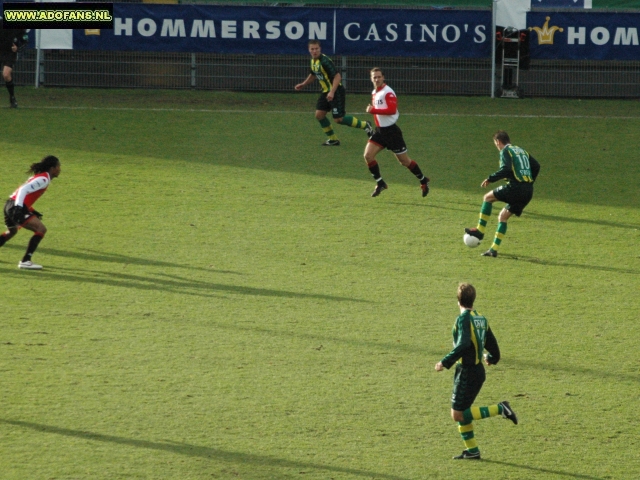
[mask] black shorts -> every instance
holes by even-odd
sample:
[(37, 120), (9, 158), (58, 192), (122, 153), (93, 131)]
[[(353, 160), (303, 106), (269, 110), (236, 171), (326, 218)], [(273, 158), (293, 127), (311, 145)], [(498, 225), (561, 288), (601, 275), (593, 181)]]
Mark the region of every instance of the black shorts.
[(343, 118), (346, 114), (346, 95), (344, 87), (341, 84), (337, 89), (331, 102), (327, 101), (327, 93), (322, 93), (318, 99), (316, 106), (316, 110), (331, 112), (333, 118)]
[(376, 127), (375, 131), (369, 140), (371, 142), (383, 148), (385, 148), (391, 151), (395, 154), (402, 154), (407, 152), (407, 148), (403, 136), (401, 129), (395, 124), (388, 127)]
[(454, 385), (451, 400), (452, 409), (459, 411), (463, 411), (471, 407), (481, 389), (486, 377), (484, 366), (480, 363), (474, 366), (463, 366), (460, 364), (456, 364), (456, 368), (454, 376)]
[(3, 67), (5, 66), (9, 67), (13, 69), (16, 61), (17, 61), (17, 52), (4, 52), (0, 53), (0, 63)]
[(532, 198), (533, 194), (533, 183), (520, 182), (512, 181), (493, 190), (494, 196), (500, 201), (507, 203), (505, 209), (519, 217)]
[(26, 214), (20, 223), (16, 223), (9, 213), (11, 208), (14, 207), (15, 203), (13, 199), (9, 199), (5, 204), (4, 209), (4, 218), (5, 224), (9, 229), (14, 228), (18, 228), (23, 225), (30, 218), (35, 214), (32, 213)]

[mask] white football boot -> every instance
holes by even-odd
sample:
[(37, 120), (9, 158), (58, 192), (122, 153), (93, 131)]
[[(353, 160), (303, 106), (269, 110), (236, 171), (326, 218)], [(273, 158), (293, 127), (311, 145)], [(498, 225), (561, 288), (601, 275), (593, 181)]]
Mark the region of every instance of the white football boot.
[(25, 261), (27, 262), (20, 261), (18, 265), (19, 270), (20, 269), (25, 269), (38, 270), (43, 269), (43, 266), (38, 264), (34, 264), (34, 263), (30, 261)]

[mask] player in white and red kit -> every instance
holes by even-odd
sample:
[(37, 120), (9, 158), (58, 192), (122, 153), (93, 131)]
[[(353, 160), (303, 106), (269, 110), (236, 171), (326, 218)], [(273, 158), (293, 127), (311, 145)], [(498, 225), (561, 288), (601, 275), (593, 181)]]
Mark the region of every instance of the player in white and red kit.
[(11, 195), (5, 204), (4, 211), (5, 223), (8, 230), (0, 236), (0, 247), (17, 234), (19, 228), (24, 228), (35, 233), (30, 240), (24, 258), (18, 263), (18, 268), (25, 269), (40, 270), (43, 266), (32, 263), (31, 258), (47, 230), (41, 219), (42, 215), (33, 209), (33, 205), (47, 189), (52, 179), (58, 177), (61, 171), (60, 160), (54, 156), (47, 156), (39, 162), (32, 164), (28, 171), (34, 174)]
[(376, 127), (365, 148), (364, 157), (368, 167), (376, 182), (376, 187), (371, 196), (375, 197), (388, 187), (387, 183), (382, 179), (379, 166), (376, 160), (376, 155), (381, 151), (386, 148), (393, 152), (399, 162), (406, 167), (417, 177), (420, 182), (423, 198), (429, 193), (429, 178), (424, 176), (417, 163), (410, 158), (407, 153), (407, 148), (403, 138), (402, 132), (396, 123), (398, 119), (397, 98), (394, 91), (386, 84), (382, 70), (376, 67), (370, 71), (372, 81), (374, 88), (372, 95), (372, 103), (366, 107), (366, 111), (374, 115)]

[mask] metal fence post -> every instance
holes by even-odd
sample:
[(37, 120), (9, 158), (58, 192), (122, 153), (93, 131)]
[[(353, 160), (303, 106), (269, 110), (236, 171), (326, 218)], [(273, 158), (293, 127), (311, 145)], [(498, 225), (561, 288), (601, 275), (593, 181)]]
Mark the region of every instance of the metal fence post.
[[(36, 49), (36, 55), (35, 78), (35, 88), (38, 88), (40, 84), (40, 74), (41, 54), (41, 50), (40, 46), (41, 40), (41, 29), (35, 29)], [(36, 4), (43, 0), (35, 0)]]
[(491, 83), (491, 98), (495, 98), (495, 94), (496, 88), (495, 89), (496, 67), (496, 32), (497, 24), (496, 26), (497, 6), (498, 0), (493, 0), (492, 5), (492, 30), (490, 34), (492, 45), (491, 76), (492, 74)]
[(196, 87), (196, 54), (192, 52), (191, 57), (191, 87), (194, 88)]
[(35, 48), (36, 46), (36, 54), (35, 77), (35, 88), (39, 88), (40, 82), (40, 67), (41, 57), (40, 40), (41, 30), (37, 28), (35, 32), (36, 43)]

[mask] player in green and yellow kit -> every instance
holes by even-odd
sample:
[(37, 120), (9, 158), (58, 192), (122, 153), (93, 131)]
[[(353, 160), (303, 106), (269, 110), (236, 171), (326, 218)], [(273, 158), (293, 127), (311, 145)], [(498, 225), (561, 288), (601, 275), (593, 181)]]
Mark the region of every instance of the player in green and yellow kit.
[(511, 145), (509, 135), (504, 131), (498, 131), (493, 135), (494, 144), (500, 152), (500, 169), (483, 181), (481, 185), (485, 189), (489, 184), (504, 179), (508, 182), (486, 194), (481, 209), (477, 228), (465, 228), (465, 233), (482, 240), (484, 236), (486, 225), (491, 214), (493, 201), (501, 201), (507, 204), (500, 213), (498, 219), (499, 220), (492, 247), (481, 255), (486, 256), (497, 257), (498, 249), (507, 230), (507, 220), (513, 214), (519, 217), (533, 196), (533, 186), (540, 169), (540, 164), (526, 151), (519, 147)]
[(485, 407), (473, 407), (472, 405), (485, 380), (485, 370), (482, 362), (484, 349), (489, 353), (483, 356), (486, 365), (496, 365), (500, 359), (500, 352), (497, 341), (484, 317), (473, 308), (476, 295), (475, 289), (471, 284), (462, 283), (458, 286), (457, 295), (460, 313), (453, 328), (453, 350), (435, 365), (435, 371), (441, 371), (456, 364), (453, 393), (451, 399), (452, 406), (451, 413), (452, 419), (458, 423), (458, 428), (466, 448), (461, 455), (452, 458), (457, 459), (481, 459), (473, 431), (473, 421), (494, 416), (501, 415), (516, 424), (519, 422), (508, 401)]
[(297, 84), (294, 88), (299, 91), (317, 79), (321, 86), (322, 92), (317, 102), (315, 116), (329, 139), (321, 145), (328, 146), (339, 146), (340, 142), (334, 132), (330, 121), (326, 118), (327, 112), (332, 112), (333, 117), (336, 122), (346, 126), (363, 129), (370, 137), (373, 133), (372, 125), (366, 121), (360, 121), (355, 116), (346, 115), (346, 108), (345, 87), (341, 84), (342, 78), (331, 59), (325, 55), (321, 53), (321, 46), (319, 40), (310, 40), (307, 46), (311, 55), (311, 71), (307, 78), (301, 83)]

